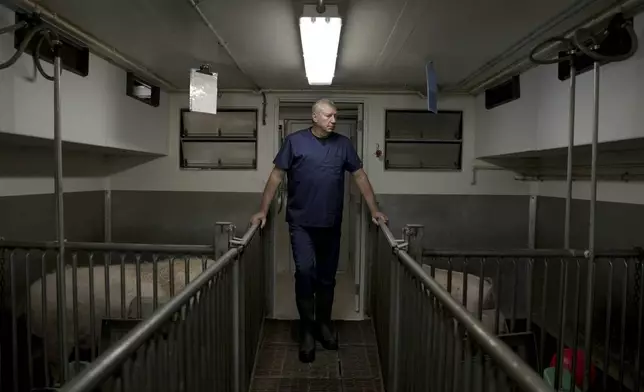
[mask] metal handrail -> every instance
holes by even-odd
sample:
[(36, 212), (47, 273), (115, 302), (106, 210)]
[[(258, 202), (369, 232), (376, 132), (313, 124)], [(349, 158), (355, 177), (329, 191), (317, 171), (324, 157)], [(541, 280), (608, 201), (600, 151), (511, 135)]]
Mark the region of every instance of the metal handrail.
[[(589, 257), (589, 250), (564, 249), (520, 249), (498, 250), (466, 250), (444, 249), (423, 249), (422, 257), (473, 257), (526, 258), (584, 258)], [(644, 255), (640, 249), (603, 249), (595, 251), (595, 257), (642, 257)]]
[(122, 364), (171, 320), (175, 314), (181, 310), (199, 291), (221, 271), (231, 263), (235, 262), (238, 256), (248, 244), (258, 229), (258, 225), (252, 225), (247, 231), (240, 242), (238, 247), (230, 249), (225, 253), (211, 266), (204, 271), (194, 280), (186, 285), (185, 289), (179, 293), (163, 306), (153, 313), (150, 318), (141, 322), (115, 345), (108, 349), (87, 367), (84, 371), (64, 385), (58, 390), (65, 392), (85, 392), (98, 387), (116, 371)]
[[(184, 245), (162, 244), (115, 243), (91, 242), (69, 242), (65, 241), (65, 249), (72, 251), (120, 251), (143, 252), (170, 253), (180, 253), (199, 254), (214, 253), (214, 247), (210, 245)], [(53, 250), (58, 249), (58, 241), (14, 241), (0, 240), (0, 248), (13, 249)]]
[(553, 392), (552, 388), (528, 365), (502, 341), (485, 329), (484, 325), (469, 312), (432, 278), (422, 268), (407, 252), (400, 247), (385, 223), (380, 221), (378, 225), (401, 263), (408, 271), (424, 285), (467, 331), (469, 335), (478, 343), (485, 353), (489, 355), (506, 373), (510, 377), (515, 381), (522, 390), (530, 392)]

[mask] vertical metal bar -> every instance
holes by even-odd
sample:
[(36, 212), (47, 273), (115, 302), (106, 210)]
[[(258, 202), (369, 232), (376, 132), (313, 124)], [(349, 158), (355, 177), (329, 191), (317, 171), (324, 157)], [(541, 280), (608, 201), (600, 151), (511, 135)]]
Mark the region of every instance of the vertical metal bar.
[(511, 332), (512, 333), (516, 332), (517, 307), (518, 285), (519, 271), (516, 259), (512, 259), (513, 271), (514, 272), (513, 279), (512, 301), (511, 304), (511, 320), (510, 324)]
[(594, 95), (593, 118), (592, 152), (591, 165), (590, 215), (589, 224), (589, 239), (588, 243), (589, 249), (588, 267), (587, 271), (586, 284), (585, 330), (584, 337), (585, 359), (583, 391), (587, 391), (590, 386), (590, 369), (591, 363), (592, 335), (592, 328), (593, 298), (594, 294), (593, 285), (595, 254), (595, 233), (596, 229), (595, 225), (596, 211), (597, 185), (597, 152), (599, 124), (599, 85), (600, 67), (599, 62), (595, 61), (594, 66)]
[(479, 278), (478, 299), (477, 303), (478, 307), (477, 314), (479, 320), (482, 321), (483, 315), (483, 302), (484, 290), (485, 274), (485, 270), (486, 258), (481, 258)]
[(153, 376), (155, 367), (159, 368), (161, 364), (160, 361), (160, 357), (159, 353), (155, 348), (156, 339), (152, 338), (146, 345), (145, 356), (145, 367), (146, 381), (144, 386), (145, 390), (152, 391), (157, 391), (160, 389), (155, 385), (156, 383), (157, 377)]
[(462, 300), (462, 305), (466, 308), (467, 308), (468, 288), (468, 269), (469, 259), (465, 257), (463, 267), (463, 282), (462, 291), (463, 295)]
[(187, 337), (187, 331), (188, 305), (184, 305), (179, 312), (178, 331), (178, 345), (177, 349), (178, 353), (178, 366), (179, 374), (178, 376), (179, 390), (190, 391), (188, 384), (189, 380), (187, 380), (188, 357), (186, 351), (189, 349), (186, 343)]
[[(26, 254), (25, 274), (25, 278), (26, 288), (25, 292), (26, 310), (26, 331), (27, 337), (26, 341), (27, 345), (28, 373), (29, 378), (28, 381), (28, 389), (31, 389), (33, 386), (34, 375), (33, 366), (32, 349), (31, 332), (31, 304), (30, 281), (30, 266), (31, 262), (30, 253)], [(42, 325), (46, 325), (46, 323), (42, 323)], [(45, 278), (43, 275), (43, 280)]]
[[(460, 367), (462, 360), (462, 356), (463, 348), (461, 344), (462, 342), (462, 334), (460, 333), (461, 329), (459, 324), (457, 320), (453, 318), (454, 343), (453, 348), (454, 352), (453, 359), (453, 378), (452, 391), (456, 392), (460, 390), (459, 386), (461, 385), (461, 374)], [(428, 388), (424, 389), (425, 392)]]
[[(0, 248), (0, 303), (0, 309), (4, 308), (6, 300), (4, 290), (6, 288), (5, 284), (4, 275), (5, 275), (6, 259), (5, 260), (6, 249)], [(2, 348), (2, 339), (0, 339), (0, 385), (4, 385), (4, 379), (2, 369), (7, 367), (3, 367), (2, 353), (4, 352)], [(0, 319), (0, 330), (4, 331), (4, 322)]]
[(425, 378), (423, 375), (427, 365), (427, 354), (424, 350), (426, 345), (427, 334), (424, 332), (428, 330), (423, 315), (425, 307), (423, 305), (425, 302), (425, 288), (419, 280), (416, 291), (416, 314), (418, 318), (416, 333), (417, 334), (415, 347), (416, 351), (416, 361), (417, 365), (416, 370), (416, 382), (418, 391), (422, 391), (426, 390), (425, 384)]
[(78, 300), (78, 256), (77, 252), (72, 252), (72, 297), (73, 319), (74, 358), (74, 374), (78, 374), (80, 366), (80, 357), (79, 348), (80, 344), (79, 337), (79, 323)]
[[(11, 309), (12, 307), (11, 316), (12, 360), (13, 382), (14, 392), (18, 392), (19, 388), (18, 381), (18, 345), (17, 310), (16, 276), (15, 275), (15, 251), (11, 251), (10, 256), (10, 281)], [(43, 321), (43, 330), (44, 330), (46, 323)]]
[(142, 318), (142, 292), (141, 283), (142, 285), (141, 278), (141, 256), (138, 252), (135, 256), (136, 281), (137, 308), (137, 313), (136, 315), (138, 319)]
[(89, 284), (90, 314), (90, 319), (91, 353), (91, 360), (93, 361), (96, 357), (96, 317), (95, 310), (94, 273), (94, 253), (89, 253)]
[[(233, 357), (235, 348), (235, 344), (234, 337), (236, 332), (232, 330), (232, 323), (228, 322), (225, 327), (226, 335), (225, 339), (228, 344), (228, 356), (226, 359)], [(234, 391), (235, 381), (234, 377), (235, 365), (233, 361), (226, 360), (227, 368), (226, 374), (230, 376), (228, 381), (229, 388)], [(226, 289), (225, 293), (229, 296), (232, 294), (233, 284), (234, 284), (232, 268), (228, 268), (226, 280)], [(231, 298), (223, 303), (224, 314), (233, 314), (233, 301)]]
[(174, 265), (175, 257), (170, 255), (169, 260), (169, 271), (170, 269), (169, 277), (170, 293), (170, 297), (174, 297), (175, 293), (175, 275), (174, 277), (175, 270)]
[(190, 278), (190, 269), (191, 255), (190, 257), (189, 255), (184, 257), (184, 289), (189, 284)]
[(104, 197), (104, 238), (106, 243), (112, 243), (112, 197), (111, 190), (107, 189), (109, 190), (105, 190)]
[(501, 263), (499, 258), (496, 262), (495, 290), (494, 297), (497, 302), (494, 318), (494, 333), (498, 335), (500, 331), (500, 310), (502, 305), (502, 301), (500, 293), (501, 293), (501, 287), (502, 283), (501, 278)]
[[(157, 360), (159, 361), (160, 365), (156, 367), (154, 376), (155, 380), (155, 390), (167, 391), (169, 387), (168, 374), (170, 371), (168, 364), (168, 352), (169, 332), (172, 325), (172, 319), (167, 325), (165, 331), (157, 335), (155, 341), (155, 350), (157, 353)], [(163, 338), (165, 334), (166, 339)]]
[[(604, 346), (605, 350), (604, 363), (607, 370), (610, 363), (610, 345), (612, 309), (612, 298), (613, 282), (614, 268), (612, 260), (608, 260), (609, 268), (608, 280), (607, 299), (605, 338)], [(603, 375), (603, 386), (604, 390), (607, 390), (607, 384), (608, 372), (604, 370)]]
[[(44, 251), (41, 258), (41, 280), (42, 284), (41, 297), (42, 308), (41, 319), (42, 324), (45, 325), (47, 318), (48, 311), (47, 300), (47, 290), (46, 267), (46, 251)], [(48, 386), (49, 380), (48, 347), (48, 343), (49, 339), (47, 333), (43, 333), (43, 360), (44, 376)], [(31, 334), (31, 331), (28, 332)]]
[(241, 364), (240, 360), (241, 356), (241, 351), (240, 311), (241, 313), (240, 304), (240, 261), (237, 257), (232, 266), (233, 279), (232, 290), (232, 325), (233, 340), (232, 338), (233, 350), (232, 362), (233, 368), (233, 392), (241, 392), (240, 375), (241, 377)]
[[(435, 297), (430, 293), (431, 303), (432, 319), (431, 332), (432, 348), (430, 369), (437, 369), (439, 365), (440, 343), (440, 325), (441, 321), (440, 316), (440, 305)], [(438, 376), (437, 378), (438, 370), (436, 374), (432, 374), (432, 386), (429, 390), (438, 390)]]
[(169, 390), (174, 391), (178, 390), (178, 378), (179, 374), (178, 357), (178, 339), (177, 332), (180, 321), (177, 320), (179, 313), (175, 313), (173, 322), (170, 326), (170, 330), (168, 338), (168, 345), (167, 358), (169, 366), (172, 370), (168, 372), (169, 384)]
[(568, 274), (568, 260), (560, 259), (560, 290), (558, 323), (559, 329), (558, 334), (557, 363), (555, 369), (555, 390), (559, 390), (562, 378), (563, 353), (565, 342), (565, 317), (566, 309)]
[(242, 254), (238, 254), (236, 263), (239, 267), (238, 268), (239, 278), (238, 282), (239, 296), (239, 325), (240, 329), (239, 334), (239, 343), (240, 379), (239, 383), (240, 387), (240, 391), (245, 391), (249, 389), (246, 385), (246, 338), (247, 334), (246, 317), (246, 312), (247, 308), (245, 291), (246, 285), (244, 284), (245, 280), (245, 269), (243, 264), (243, 252)]
[(533, 290), (532, 292), (533, 284), (534, 261), (531, 257), (528, 261), (526, 280), (526, 294), (527, 302), (526, 306), (527, 310), (527, 320), (526, 326), (527, 333), (531, 331), (532, 320)]
[(569, 112), (569, 132), (567, 158), (567, 190), (565, 208), (564, 237), (564, 249), (570, 249), (570, 236), (571, 214), (572, 186), (572, 175), (573, 153), (574, 142), (575, 120), (576, 76), (576, 70), (574, 66), (574, 61), (575, 56), (572, 56), (570, 62), (570, 89)]
[(159, 258), (157, 254), (153, 254), (152, 258), (153, 280), (153, 312), (154, 310), (155, 312), (158, 307), (158, 258)]
[(534, 249), (536, 246), (536, 233), (537, 207), (538, 199), (536, 195), (530, 196), (529, 205), (529, 218), (528, 245), (529, 249)]
[(111, 317), (110, 282), (111, 257), (111, 252), (107, 250), (104, 254), (104, 273), (105, 301), (106, 317), (109, 318)]
[(133, 389), (131, 387), (131, 383), (133, 368), (133, 362), (131, 358), (125, 362), (122, 366), (121, 381), (122, 379), (121, 388), (121, 392), (127, 392)]
[[(640, 387), (641, 373), (641, 367), (640, 365), (641, 357), (642, 339), (644, 338), (642, 332), (642, 328), (644, 320), (644, 284), (640, 284), (640, 287), (637, 322), (637, 343), (635, 357), (635, 365), (636, 373), (634, 383), (635, 381), (636, 392), (639, 392)], [(644, 276), (644, 263), (638, 262), (636, 268), (640, 268), (640, 276)]]
[(54, 143), (56, 167), (55, 179), (56, 207), (56, 237), (58, 245), (57, 278), (57, 300), (58, 304), (57, 309), (58, 331), (60, 350), (60, 361), (62, 372), (60, 382), (64, 383), (68, 378), (67, 350), (66, 339), (66, 314), (65, 310), (66, 306), (65, 279), (65, 244), (64, 221), (62, 146), (61, 113), (60, 88), (61, 59), (60, 54), (61, 45), (60, 42), (56, 41), (53, 46), (54, 58)]
[[(481, 392), (485, 392), (486, 388), (485, 387), (485, 377), (486, 379), (485, 373), (486, 367), (485, 354), (484, 350), (481, 348), (479, 349), (480, 369), (480, 386), (481, 384), (480, 390)], [(495, 392), (497, 391), (492, 391)]]
[(428, 337), (426, 331), (428, 331), (427, 314), (427, 304), (426, 289), (422, 283), (419, 284), (418, 301), (420, 321), (419, 324), (420, 328), (419, 332), (420, 336), (420, 341), (418, 346), (419, 356), (419, 368), (417, 368), (420, 383), (419, 390), (426, 390), (429, 388), (427, 384), (423, 369), (426, 369), (428, 365), (428, 355), (430, 355), (428, 348)]
[(541, 309), (541, 314), (540, 319), (542, 327), (540, 329), (539, 359), (539, 371), (542, 371), (544, 365), (546, 361), (544, 357), (545, 343), (546, 334), (545, 327), (547, 324), (546, 314), (547, 308), (547, 298), (548, 276), (548, 261), (547, 257), (544, 261), (544, 275), (542, 288)]
[[(580, 309), (580, 300), (582, 283), (581, 278), (581, 264), (579, 259), (575, 259), (577, 268), (576, 277), (576, 281), (575, 302), (574, 308), (575, 308), (572, 338), (573, 340), (573, 351), (577, 354), (579, 346)], [(573, 355), (572, 361), (572, 365), (571, 369), (577, 369), (577, 355)], [(569, 389), (574, 389), (575, 381), (575, 377), (571, 377)]]
[[(409, 369), (409, 359), (407, 343), (407, 338), (409, 334), (409, 323), (400, 323), (399, 336), (400, 336), (399, 341), (399, 369)], [(411, 282), (408, 282), (408, 272), (405, 268), (401, 268), (401, 279), (400, 288), (401, 292), (400, 307), (400, 320), (405, 320), (407, 315), (407, 306), (409, 299), (409, 286)], [(409, 377), (399, 377), (399, 383), (398, 388), (401, 390), (407, 390), (407, 384), (409, 380)]]
[(625, 366), (624, 362), (625, 358), (626, 328), (627, 301), (628, 295), (628, 263), (625, 259), (624, 262), (622, 280), (622, 302), (621, 307), (620, 330), (620, 339), (619, 372), (619, 379), (620, 391), (622, 391), (624, 387), (623, 383)]
[(197, 324), (197, 335), (199, 336), (198, 367), (198, 375), (200, 382), (200, 389), (205, 390), (208, 384), (207, 379), (207, 368), (208, 366), (206, 349), (207, 337), (207, 332), (205, 328), (206, 318), (206, 299), (208, 286), (207, 284), (199, 291), (198, 314), (199, 316)]
[(472, 367), (473, 362), (472, 353), (472, 349), (473, 343), (468, 333), (465, 340), (464, 366), (466, 367), (464, 373), (464, 377), (463, 381), (464, 385), (463, 391), (470, 391), (472, 383), (471, 384), (473, 370)]
[(194, 381), (194, 370), (196, 365), (194, 361), (193, 354), (199, 346), (194, 344), (195, 338), (192, 328), (195, 314), (195, 304), (190, 299), (189, 302), (185, 305), (186, 313), (185, 321), (183, 322), (184, 330), (184, 339), (185, 367), (186, 371), (185, 376), (186, 385), (185, 390), (188, 391), (194, 390), (194, 386), (192, 384)]
[(401, 266), (396, 256), (394, 255), (391, 266), (392, 268), (390, 278), (390, 304), (389, 327), (388, 372), (389, 383), (387, 391), (398, 391), (398, 371), (399, 341), (400, 337), (399, 333), (400, 319), (400, 272)]
[[(425, 354), (426, 361), (425, 365), (427, 369), (431, 369), (434, 361), (433, 342), (433, 299), (430, 291), (426, 288), (424, 288), (425, 318), (426, 326), (423, 330), (423, 334), (426, 335), (426, 341), (425, 345), (426, 355)], [(431, 390), (431, 383), (433, 379), (433, 374), (429, 371), (425, 371), (425, 386), (424, 390)]]
[(126, 254), (122, 253), (120, 256), (121, 261), (120, 262), (120, 292), (121, 314), (121, 318), (127, 318), (126, 308), (127, 304), (126, 303), (126, 281), (125, 264), (125, 260)]

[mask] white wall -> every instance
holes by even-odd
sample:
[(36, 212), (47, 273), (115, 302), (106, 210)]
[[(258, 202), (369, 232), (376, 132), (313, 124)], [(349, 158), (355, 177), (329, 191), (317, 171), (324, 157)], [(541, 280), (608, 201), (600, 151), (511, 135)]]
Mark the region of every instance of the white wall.
[[(500, 154), (565, 147), (568, 143), (569, 99), (570, 80), (560, 81), (557, 77), (557, 65), (541, 65), (521, 75), (521, 99), (490, 110), (485, 109), (483, 93), (476, 98), (476, 107), (478, 123), (476, 157)], [(644, 78), (640, 72), (644, 67), (644, 50), (641, 45), (644, 40), (644, 15), (639, 14), (635, 19), (635, 27), (640, 43), (638, 52), (627, 61), (605, 65), (600, 70), (600, 82), (599, 141), (613, 141), (640, 137), (644, 137), (644, 112), (641, 108), (644, 101)], [(592, 70), (577, 77), (575, 119), (575, 145), (589, 144), (592, 140), (593, 98), (594, 77)]]
[[(474, 97), (445, 97), (439, 101), (439, 109), (448, 109), (464, 110), (464, 144), (462, 172), (416, 172), (384, 171), (383, 161), (375, 157), (376, 144), (384, 148), (384, 131), (385, 109), (426, 109), (426, 102), (415, 95), (344, 95), (332, 94), (325, 96), (339, 102), (364, 102), (365, 120), (365, 153), (364, 162), (365, 168), (377, 193), (400, 194), (527, 194), (529, 186), (513, 180), (513, 175), (501, 172), (479, 172), (476, 186), (471, 185), (475, 138), (475, 122)], [(188, 106), (188, 96), (184, 94), (170, 96), (170, 123), (167, 130), (168, 134), (169, 155), (118, 174), (111, 178), (112, 189), (131, 190), (217, 191), (224, 192), (262, 192), (278, 148), (277, 131), (279, 100), (313, 101), (323, 97), (317, 94), (267, 94), (267, 115), (265, 127), (261, 123), (262, 95), (238, 93), (224, 93), (219, 102), (219, 108), (258, 108), (260, 115), (258, 157), (258, 169), (253, 171), (179, 171), (178, 145), (179, 135), (179, 110)]]
[[(570, 80), (558, 81), (556, 65), (541, 65), (521, 75), (521, 99), (487, 111), (484, 105), (484, 93), (476, 98), (477, 128), (476, 157), (536, 150), (568, 147), (569, 102)], [(635, 19), (635, 30), (640, 41), (639, 50), (630, 60), (609, 64), (600, 68), (599, 141), (604, 142), (644, 137), (644, 109), (644, 78), (641, 71), (644, 67), (644, 51), (641, 46), (644, 41), (644, 15), (638, 15)], [(594, 76), (592, 70), (576, 77), (575, 145), (591, 144), (592, 138)], [(644, 183), (599, 182), (597, 199), (603, 201), (644, 204)], [(556, 197), (566, 197), (565, 181), (549, 181), (531, 184), (531, 194)], [(573, 184), (573, 197), (579, 199), (590, 199), (590, 183), (585, 180)]]
[[(167, 96), (162, 92), (160, 106), (155, 108), (125, 96), (126, 72), (90, 53), (89, 66), (89, 75), (84, 78), (70, 72), (64, 71), (61, 77), (61, 96), (62, 134), (63, 140), (93, 145), (112, 147), (164, 154), (166, 151), (165, 139), (156, 137), (158, 130), (165, 129), (167, 122)], [(24, 54), (17, 63), (8, 69), (0, 71), (0, 132), (11, 133), (53, 139), (53, 90), (53, 82), (46, 81), (39, 73), (35, 82), (31, 81), (36, 73), (32, 56)], [(0, 60), (5, 61), (15, 53), (13, 34), (3, 34), (0, 38)], [(15, 14), (0, 5), (0, 26), (4, 27), (15, 23)], [(41, 62), (48, 75), (53, 75), (53, 66), (45, 61)]]
[[(125, 96), (126, 72), (90, 53), (88, 76), (84, 78), (65, 70), (61, 77), (61, 96), (62, 136), (64, 141), (160, 154), (165, 154), (168, 147), (166, 141), (168, 115), (167, 94), (162, 93), (160, 106), (155, 108)], [(54, 107), (53, 94), (55, 85), (38, 74), (37, 79), (32, 81), (36, 72), (32, 56), (24, 53), (19, 61), (11, 67), (0, 71), (0, 132), (53, 139)], [(0, 196), (45, 193), (53, 193), (53, 181), (49, 176), (21, 177), (12, 175), (4, 177), (0, 173)], [(67, 192), (101, 189), (105, 187), (106, 181), (103, 177), (88, 178), (83, 176), (65, 180), (63, 189)], [(15, 52), (12, 34), (3, 34), (0, 38), (0, 61), (7, 61)], [(0, 28), (15, 24), (15, 13), (0, 5)], [(3, 166), (15, 158), (19, 161), (26, 159), (18, 151), (11, 160), (4, 150)], [(42, 66), (49, 75), (53, 75), (53, 66), (42, 60)], [(46, 151), (38, 160), (47, 160), (53, 156), (53, 152)], [(4, 166), (2, 172), (8, 172)]]

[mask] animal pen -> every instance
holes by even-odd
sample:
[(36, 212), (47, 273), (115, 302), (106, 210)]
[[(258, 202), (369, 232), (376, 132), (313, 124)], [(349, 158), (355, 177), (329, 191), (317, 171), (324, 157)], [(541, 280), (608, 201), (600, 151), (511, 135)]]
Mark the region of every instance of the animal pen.
[[(550, 391), (564, 388), (640, 391), (644, 295), (642, 254), (636, 250), (595, 250), (596, 175), (600, 62), (606, 59), (578, 41), (556, 38), (570, 47), (567, 57), (538, 61), (548, 63), (574, 59), (581, 51), (594, 59), (595, 89), (589, 249), (576, 250), (569, 247), (574, 105), (575, 67), (571, 66), (571, 109), (565, 225), (565, 249), (474, 250), (439, 250), (425, 246), (422, 225), (406, 225), (402, 239), (396, 239), (383, 221), (371, 227), (367, 243), (369, 270), (369, 315), (373, 321), (386, 391)], [(0, 385), (4, 391), (18, 392), (59, 387), (64, 391), (114, 390), (125, 391), (196, 391), (217, 390), (238, 392), (249, 390), (266, 312), (268, 235), (253, 226), (239, 239), (229, 223), (216, 223), (213, 244), (202, 246), (66, 242), (63, 223), (60, 75), (61, 67), (56, 34), (41, 25), (33, 29), (30, 39), (43, 32), (39, 42), (49, 41), (54, 51), (54, 77), (41, 73), (54, 83), (56, 241), (49, 242), (0, 241), (0, 295), (3, 314), (0, 354)], [(26, 48), (22, 47), (8, 64), (15, 62)]]

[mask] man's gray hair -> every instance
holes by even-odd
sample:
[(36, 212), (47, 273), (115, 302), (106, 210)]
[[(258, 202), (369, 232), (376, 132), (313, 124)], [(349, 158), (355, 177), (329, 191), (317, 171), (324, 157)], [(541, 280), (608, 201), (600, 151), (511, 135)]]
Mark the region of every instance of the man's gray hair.
[(333, 101), (329, 99), (323, 98), (314, 103), (312, 107), (312, 113), (315, 114), (319, 112), (322, 106), (328, 106), (335, 109), (337, 107), (336, 106)]

